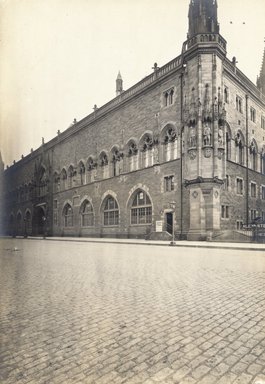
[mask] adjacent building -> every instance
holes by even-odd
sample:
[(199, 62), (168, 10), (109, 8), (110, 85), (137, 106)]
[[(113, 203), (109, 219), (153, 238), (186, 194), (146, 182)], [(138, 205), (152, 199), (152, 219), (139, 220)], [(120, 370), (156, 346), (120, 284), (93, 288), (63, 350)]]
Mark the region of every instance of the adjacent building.
[(123, 81), (119, 72), (116, 82), (116, 97), (80, 121), (75, 121), (71, 127), (40, 147), (11, 166), (4, 171), (4, 227), (7, 234), (14, 235), (33, 235), (118, 237), (170, 238), (174, 227), (176, 238), (205, 239), (209, 236), (220, 239), (226, 239), (240, 233), (243, 224), (249, 225), (256, 217), (265, 218), (265, 59), (256, 86), (237, 68), (235, 57), (231, 62), (226, 56), (226, 41), (220, 33), (217, 15), (217, 0), (191, 0), (189, 7), (189, 30), (180, 55), (160, 68), (155, 64), (151, 74), (127, 90), (123, 90)]

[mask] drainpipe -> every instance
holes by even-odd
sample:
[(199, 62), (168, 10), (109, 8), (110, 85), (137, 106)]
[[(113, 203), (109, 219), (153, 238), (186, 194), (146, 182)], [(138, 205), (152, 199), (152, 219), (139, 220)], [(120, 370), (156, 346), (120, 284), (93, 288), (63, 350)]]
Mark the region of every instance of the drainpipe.
[(182, 69), (180, 77), (181, 86), (180, 89), (180, 96), (181, 100), (180, 107), (180, 118), (181, 122), (180, 137), (180, 180), (181, 184), (180, 193), (180, 240), (182, 240), (183, 236), (183, 141), (183, 134), (184, 128), (182, 124), (183, 124), (183, 80), (184, 68), (182, 65)]
[(249, 140), (249, 135), (248, 116), (248, 95), (246, 95), (246, 224), (248, 227), (249, 223), (249, 144), (248, 146)]

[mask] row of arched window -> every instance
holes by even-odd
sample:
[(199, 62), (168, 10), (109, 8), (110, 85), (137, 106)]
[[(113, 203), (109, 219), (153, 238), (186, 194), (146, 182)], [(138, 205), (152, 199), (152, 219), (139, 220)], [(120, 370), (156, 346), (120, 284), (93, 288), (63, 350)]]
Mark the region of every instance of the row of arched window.
[[(131, 203), (130, 208), (130, 224), (134, 225), (151, 224), (152, 220), (152, 206), (151, 201), (147, 193), (142, 190), (138, 190), (134, 196)], [(116, 199), (112, 196), (108, 195), (104, 200), (102, 204), (102, 222), (104, 226), (115, 226), (119, 225), (120, 215), (120, 211), (118, 203)], [(81, 205), (79, 212), (80, 214), (80, 223), (82, 227), (93, 227), (95, 223), (95, 218), (94, 209), (92, 203), (86, 198)], [(68, 202), (64, 205), (62, 212), (63, 222), (63, 227), (72, 227), (74, 224), (74, 212), (72, 204)]]
[(158, 143), (151, 133), (145, 133), (142, 137), (138, 145), (135, 139), (131, 139), (127, 144), (124, 149), (120, 149), (118, 146), (114, 146), (110, 152), (105, 151), (101, 151), (98, 157), (94, 156), (90, 156), (86, 161), (81, 160), (76, 167), (72, 163), (68, 168), (64, 167), (61, 171), (55, 171), (53, 176), (54, 192), (56, 192), (79, 185), (82, 185), (98, 179), (103, 179), (114, 176), (118, 176), (122, 172), (129, 172), (154, 165), (159, 162), (174, 160), (178, 157), (178, 137), (176, 128), (172, 124), (168, 124), (163, 131), (162, 138), (162, 150), (160, 154), (161, 159), (159, 159), (158, 149), (156, 145)]
[[(231, 137), (231, 132), (228, 131), (226, 134), (226, 156), (228, 160), (232, 160), (241, 165), (247, 166), (247, 154), (248, 156), (248, 166), (251, 170), (262, 172), (260, 173), (265, 174), (265, 147), (262, 148), (261, 152), (258, 151), (258, 146), (256, 141), (253, 137), (249, 146), (247, 147), (245, 142), (245, 138), (242, 132), (239, 129), (234, 138)], [(234, 147), (231, 146), (233, 141)], [(233, 151), (233, 156), (231, 155)]]

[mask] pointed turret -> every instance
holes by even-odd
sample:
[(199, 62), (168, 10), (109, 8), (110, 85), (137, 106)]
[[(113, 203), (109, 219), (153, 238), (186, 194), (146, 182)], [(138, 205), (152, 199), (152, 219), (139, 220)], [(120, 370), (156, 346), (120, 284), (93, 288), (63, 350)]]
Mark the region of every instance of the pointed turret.
[(217, 18), (217, 0), (190, 0), (189, 13), (188, 15), (189, 19), (189, 27), (188, 38), (190, 38), (197, 34), (202, 33), (219, 33), (219, 26)]
[(260, 91), (264, 94), (265, 94), (265, 47), (264, 49), (263, 58), (261, 70), (260, 69), (260, 74), (257, 79), (257, 86)]
[(122, 77), (120, 71), (119, 71), (116, 81), (116, 96), (120, 95), (123, 91), (123, 82)]

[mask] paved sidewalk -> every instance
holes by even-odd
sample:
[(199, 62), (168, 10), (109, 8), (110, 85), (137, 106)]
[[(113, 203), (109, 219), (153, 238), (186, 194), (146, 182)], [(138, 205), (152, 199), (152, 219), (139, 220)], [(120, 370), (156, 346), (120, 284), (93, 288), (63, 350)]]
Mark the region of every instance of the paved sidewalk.
[[(175, 241), (174, 246), (179, 247), (202, 248), (215, 248), (241, 250), (260, 251), (265, 250), (265, 244), (255, 243), (241, 243), (221, 242), (199, 241), (185, 241)], [(145, 240), (143, 239), (130, 239), (108, 238), (99, 238), (77, 237), (46, 237), (45, 240), (56, 241), (67, 241), (84, 242), (99, 243), (122, 244), (133, 244), (159, 246), (171, 246), (170, 241)], [(42, 239), (44, 238), (38, 237), (28, 237), (28, 239)]]

